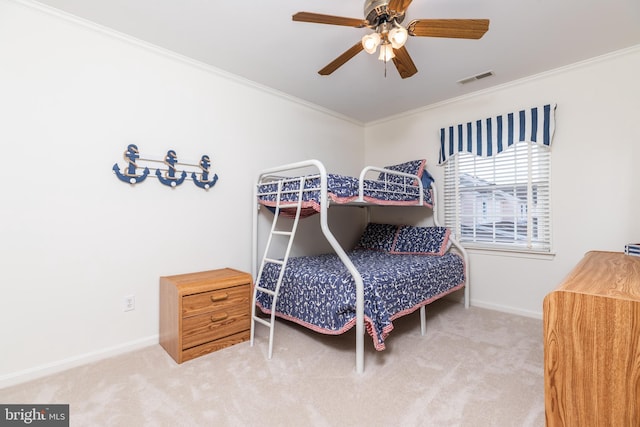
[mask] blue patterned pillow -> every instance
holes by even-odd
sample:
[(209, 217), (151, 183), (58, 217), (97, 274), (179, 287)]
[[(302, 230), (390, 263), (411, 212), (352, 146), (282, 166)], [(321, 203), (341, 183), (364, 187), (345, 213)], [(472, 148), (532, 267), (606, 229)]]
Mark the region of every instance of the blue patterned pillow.
[(395, 237), (398, 229), (398, 225), (372, 223), (368, 223), (355, 249), (365, 249), (382, 251), (386, 252), (390, 252), (392, 249)]
[(450, 231), (447, 227), (424, 227), (402, 226), (398, 230), (396, 240), (390, 253), (397, 254), (414, 254), (437, 255), (443, 255), (448, 250)]
[[(419, 178), (421, 177), (425, 167), (426, 163), (426, 159), (419, 159), (395, 165), (387, 166), (383, 167), (386, 169), (415, 175)], [(383, 172), (381, 172), (377, 180), (384, 181), (388, 181), (397, 182), (402, 184), (406, 178), (401, 176), (393, 175), (389, 175)], [(412, 184), (417, 186), (419, 184), (415, 180)]]

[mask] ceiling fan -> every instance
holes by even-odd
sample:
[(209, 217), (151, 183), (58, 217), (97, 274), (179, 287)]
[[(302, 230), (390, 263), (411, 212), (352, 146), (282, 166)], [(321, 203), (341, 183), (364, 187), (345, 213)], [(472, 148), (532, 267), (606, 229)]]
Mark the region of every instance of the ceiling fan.
[(375, 31), (366, 35), (357, 43), (319, 71), (319, 75), (329, 75), (363, 50), (373, 55), (380, 46), (379, 59), (385, 62), (393, 61), (400, 75), (404, 79), (412, 76), (418, 71), (405, 46), (408, 36), (477, 39), (481, 38), (489, 28), (489, 19), (414, 19), (404, 28), (401, 24), (404, 19), (406, 11), (413, 0), (365, 0), (364, 11), (365, 19), (350, 18), (306, 12), (299, 12), (293, 15), (293, 21), (327, 24), (371, 29)]

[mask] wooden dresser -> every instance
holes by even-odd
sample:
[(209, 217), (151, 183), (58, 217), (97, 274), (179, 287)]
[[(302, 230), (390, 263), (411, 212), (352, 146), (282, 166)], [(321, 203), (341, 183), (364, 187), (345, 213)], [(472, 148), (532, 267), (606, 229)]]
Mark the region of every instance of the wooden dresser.
[(545, 409), (547, 426), (594, 426), (613, 427), (640, 426), (640, 258), (613, 252), (594, 252), (588, 252), (557, 290), (547, 295), (543, 303)]
[(250, 306), (252, 278), (250, 274), (229, 268), (216, 270), (162, 277), (160, 279), (160, 344), (173, 358), (176, 362), (180, 363), (225, 347), (248, 340), (250, 333)]

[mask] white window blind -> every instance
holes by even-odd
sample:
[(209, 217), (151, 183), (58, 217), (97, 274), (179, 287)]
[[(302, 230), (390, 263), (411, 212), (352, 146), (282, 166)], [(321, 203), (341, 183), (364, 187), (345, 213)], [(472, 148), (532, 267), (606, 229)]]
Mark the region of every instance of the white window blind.
[(550, 152), (547, 146), (524, 141), (515, 143), (500, 153), (491, 157), (482, 157), (466, 152), (459, 152), (445, 163), (444, 197), (445, 201), (445, 224), (452, 229), (459, 241), (469, 247), (478, 247), (545, 252), (551, 251)]

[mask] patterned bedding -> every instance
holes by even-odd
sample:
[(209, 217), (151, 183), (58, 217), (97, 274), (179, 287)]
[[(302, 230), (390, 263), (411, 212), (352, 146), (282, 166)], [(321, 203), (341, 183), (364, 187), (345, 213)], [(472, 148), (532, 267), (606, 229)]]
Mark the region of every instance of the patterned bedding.
[[(419, 186), (412, 184), (408, 178), (406, 183), (392, 180), (365, 180), (363, 198), (367, 202), (379, 205), (394, 205), (409, 206), (419, 204)], [(334, 203), (343, 204), (356, 200), (359, 196), (359, 183), (357, 178), (353, 177), (335, 174), (327, 174), (327, 188), (329, 200)], [(309, 176), (304, 179), (304, 187), (302, 198), (303, 217), (311, 215), (320, 211), (320, 178), (316, 176)], [(258, 197), (259, 203), (268, 207), (275, 207), (277, 198), (277, 183), (273, 182), (258, 185)], [(285, 202), (296, 202), (298, 198), (298, 193), (300, 186), (300, 178), (286, 179), (283, 184), (281, 200)], [(429, 188), (425, 186), (423, 200), (425, 206), (432, 208), (432, 196)], [(286, 213), (292, 210), (282, 210)]]
[[(391, 254), (380, 251), (357, 249), (347, 253), (362, 276), (364, 284), (364, 308), (365, 326), (377, 350), (385, 350), (384, 340), (393, 329), (393, 320), (416, 310), (422, 306), (464, 286), (464, 263), (458, 255), (451, 253), (439, 256), (404, 254)], [(356, 305), (355, 284), (352, 276), (336, 254), (325, 254), (318, 256), (311, 256), (290, 258), (284, 274), (276, 309), (276, 315), (325, 334), (342, 334), (356, 324)], [(280, 267), (276, 264), (266, 264), (259, 285), (274, 290)], [(258, 292), (257, 304), (264, 313), (271, 313), (271, 296)]]

